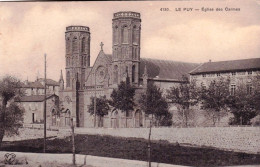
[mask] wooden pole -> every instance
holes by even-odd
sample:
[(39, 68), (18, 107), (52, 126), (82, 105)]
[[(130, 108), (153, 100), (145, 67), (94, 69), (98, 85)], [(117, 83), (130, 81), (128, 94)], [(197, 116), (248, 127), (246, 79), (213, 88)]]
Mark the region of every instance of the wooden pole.
[(96, 104), (97, 106), (96, 101), (96, 70), (95, 73), (95, 86), (94, 90), (95, 88), (94, 102), (94, 127), (96, 127)]
[(150, 118), (150, 127), (149, 132), (148, 145), (148, 167), (151, 167), (151, 132), (152, 122)]
[(75, 140), (74, 135), (75, 137), (74, 133), (74, 129), (73, 118), (71, 118), (71, 122), (72, 136), (72, 148), (73, 158), (72, 161), (74, 166), (76, 164), (75, 153)]
[(45, 71), (44, 74), (44, 146), (43, 151), (45, 154), (46, 150), (46, 53), (44, 56), (45, 60), (44, 63), (45, 61), (44, 66)]

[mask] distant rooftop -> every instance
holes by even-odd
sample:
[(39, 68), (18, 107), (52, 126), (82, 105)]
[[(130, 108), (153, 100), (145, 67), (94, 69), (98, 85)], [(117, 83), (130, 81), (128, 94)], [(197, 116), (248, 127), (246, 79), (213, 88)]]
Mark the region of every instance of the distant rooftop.
[[(44, 97), (45, 97), (44, 95), (30, 95), (32, 96), (27, 96), (19, 97), (21, 98), (14, 100), (17, 102), (40, 102), (44, 101)], [(53, 96), (58, 96), (54, 94), (50, 94), (52, 95), (46, 95), (46, 98), (47, 99)]]
[(191, 75), (194, 74), (208, 73), (217, 72), (229, 72), (236, 71), (255, 70), (260, 70), (260, 58), (253, 58), (251, 59), (230, 60), (228, 61), (208, 62), (204, 63), (200, 66), (196, 68), (190, 72)]
[[(44, 81), (44, 78), (39, 78), (39, 79), (33, 82), (30, 82), (26, 81), (23, 83), (21, 85), (22, 88), (40, 88), (44, 89), (44, 83), (43, 85)], [(51, 79), (46, 79), (46, 85), (49, 86), (59, 86), (59, 82), (55, 81)]]

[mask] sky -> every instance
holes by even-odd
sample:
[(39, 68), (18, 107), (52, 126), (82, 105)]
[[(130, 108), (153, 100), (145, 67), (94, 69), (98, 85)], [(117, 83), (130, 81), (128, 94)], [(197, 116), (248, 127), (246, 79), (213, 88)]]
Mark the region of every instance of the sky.
[[(91, 64), (92, 66), (100, 50), (100, 42), (104, 43), (104, 52), (110, 54), (112, 49), (112, 23), (113, 13), (120, 11), (133, 11), (141, 13), (141, 57), (187, 62), (202, 63), (210, 60), (215, 61), (219, 61), (239, 59), (256, 58), (260, 58), (260, 0), (238, 0), (200, 1), (193, 1), (140, 1), (80, 2), (0, 2), (0, 77), (7, 75), (13, 75), (23, 80), (27, 79), (31, 81), (44, 76), (44, 53), (47, 53), (47, 77), (58, 81), (60, 74), (60, 70), (65, 70), (65, 30), (67, 26), (74, 25), (89, 26), (91, 34)], [(239, 11), (225, 11), (225, 7), (232, 8), (239, 8)], [(202, 11), (202, 8), (213, 8), (215, 11)], [(193, 8), (193, 11), (183, 11), (183, 8)], [(169, 8), (169, 11), (161, 11), (160, 8)], [(222, 8), (224, 11), (216, 11), (216, 8)], [(181, 8), (181, 11), (176, 11), (176, 8)], [(200, 10), (195, 12), (195, 8)]]

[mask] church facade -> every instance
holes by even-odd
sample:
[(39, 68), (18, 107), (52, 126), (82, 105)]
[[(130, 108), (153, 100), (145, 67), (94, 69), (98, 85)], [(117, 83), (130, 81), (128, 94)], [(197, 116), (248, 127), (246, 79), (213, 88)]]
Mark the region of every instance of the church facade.
[[(128, 76), (132, 85), (136, 88), (136, 96), (140, 95), (149, 82), (153, 82), (164, 91), (169, 88), (182, 82), (183, 75), (188, 75), (189, 72), (199, 65), (195, 63), (187, 63), (163, 60), (158, 60), (146, 58), (141, 58), (140, 52), (141, 48), (141, 17), (140, 13), (127, 11), (114, 13), (112, 21), (112, 54), (106, 54), (103, 48), (103, 44), (101, 41), (101, 49), (92, 67), (90, 65), (90, 45), (91, 39), (90, 34), (90, 28), (85, 26), (70, 26), (66, 27), (65, 37), (66, 51), (65, 60), (66, 58), (65, 81), (61, 72), (59, 97), (63, 115), (65, 121), (64, 126), (70, 126), (69, 121), (71, 117), (78, 118), (79, 127), (94, 127), (94, 116), (89, 114), (88, 109), (92, 97), (106, 96), (108, 99), (114, 88), (115, 90), (121, 81), (125, 81)], [(127, 115), (112, 108), (107, 116), (102, 119), (104, 127), (143, 127), (148, 126), (148, 120), (142, 111), (136, 107), (134, 111)], [(76, 108), (79, 112), (76, 114)]]

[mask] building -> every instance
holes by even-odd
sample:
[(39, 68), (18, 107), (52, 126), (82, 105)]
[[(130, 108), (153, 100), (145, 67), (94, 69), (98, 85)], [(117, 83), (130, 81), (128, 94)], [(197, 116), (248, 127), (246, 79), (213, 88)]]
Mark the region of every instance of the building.
[(231, 83), (230, 87), (231, 93), (232, 94), (234, 94), (239, 84), (243, 84), (247, 86), (247, 89), (248, 93), (252, 92), (252, 81), (255, 77), (260, 75), (260, 58), (255, 58), (251, 59), (247, 59), (235, 60), (225, 61), (213, 62), (211, 61), (204, 63), (196, 68), (190, 72), (190, 79), (192, 80), (196, 80), (196, 82), (200, 85), (208, 86), (212, 80), (215, 80), (219, 78), (229, 78)]
[[(45, 96), (43, 95), (32, 95), (28, 96), (24, 96), (16, 100), (25, 110), (24, 120), (24, 124), (31, 124), (35, 123), (42, 124), (44, 120), (44, 115), (43, 117), (44, 111), (44, 102)], [(59, 98), (57, 95), (53, 94), (51, 95), (47, 95), (46, 98), (46, 114), (47, 118), (46, 120), (49, 124), (51, 126), (59, 126), (59, 119), (55, 119), (58, 117), (59, 105)]]
[[(198, 86), (202, 85), (203, 86), (208, 87), (213, 80), (217, 80), (230, 79), (230, 85), (229, 87), (231, 95), (235, 95), (237, 90), (242, 90), (246, 91), (245, 93), (249, 94), (253, 94), (254, 88), (258, 85), (259, 87), (260, 71), (260, 58), (254, 58), (250, 59), (244, 59), (238, 60), (222, 61), (214, 62), (210, 61), (202, 64), (190, 72), (190, 80), (195, 80)], [(202, 118), (206, 115), (204, 111), (199, 109), (199, 105), (195, 107), (197, 115), (197, 119), (196, 126), (206, 126), (211, 125), (212, 121), (208, 118)], [(219, 126), (228, 125), (229, 119), (233, 116), (231, 113), (223, 112), (221, 117), (220, 122), (216, 122)]]
[[(90, 66), (90, 28), (85, 26), (72, 26), (66, 27), (65, 37), (66, 49), (66, 69), (66, 85), (65, 87), (63, 77), (61, 74), (60, 85), (61, 90), (59, 93), (60, 100), (62, 108), (70, 113), (72, 117), (79, 117), (79, 125), (82, 127), (94, 127), (94, 117), (88, 113), (88, 106), (90, 103), (90, 98), (93, 97), (105, 96), (109, 98), (113, 90), (121, 81), (125, 81), (128, 75), (130, 79), (130, 82), (136, 89), (137, 96), (142, 92), (147, 85), (147, 83), (152, 81), (161, 88), (165, 90), (184, 81), (182, 79), (184, 75), (188, 75), (188, 72), (197, 67), (199, 65), (195, 63), (187, 63), (145, 58), (141, 58), (140, 52), (141, 46), (140, 40), (141, 38), (141, 17), (140, 13), (127, 11), (114, 13), (112, 21), (112, 27), (113, 31), (112, 38), (112, 54), (107, 54), (103, 49), (103, 43), (100, 44), (101, 49), (93, 66)], [(145, 114), (137, 108), (127, 115), (117, 110), (113, 110), (103, 119), (105, 127), (138, 127), (147, 125)], [(79, 96), (78, 103), (76, 103), (76, 83), (77, 79), (79, 83)], [(79, 113), (76, 113), (76, 107), (79, 107)]]
[[(22, 97), (18, 99), (16, 99), (16, 102), (20, 103), (20, 105), (24, 107), (25, 111), (24, 120), (24, 124), (39, 123), (43, 123), (44, 103), (44, 79), (42, 78), (37, 78), (36, 81), (30, 82), (27, 80), (23, 83), (22, 83), (20, 88), (24, 91), (25, 95)], [(55, 118), (60, 116), (57, 115), (60, 114), (59, 109), (59, 96), (58, 98), (59, 90), (59, 82), (57, 82), (51, 79), (46, 79), (46, 94), (47, 100), (46, 98), (47, 122), (48, 122), (50, 126), (55, 126), (59, 125), (60, 127), (59, 121), (60, 120)]]
[[(26, 81), (22, 83), (21, 87), (24, 91), (26, 96), (37, 95), (44, 95), (44, 78), (37, 78), (35, 81), (31, 82), (30, 83), (27, 79)], [(51, 79), (46, 79), (46, 93), (49, 94), (54, 94), (58, 95), (59, 93), (59, 86), (60, 86), (59, 82), (55, 81)]]

